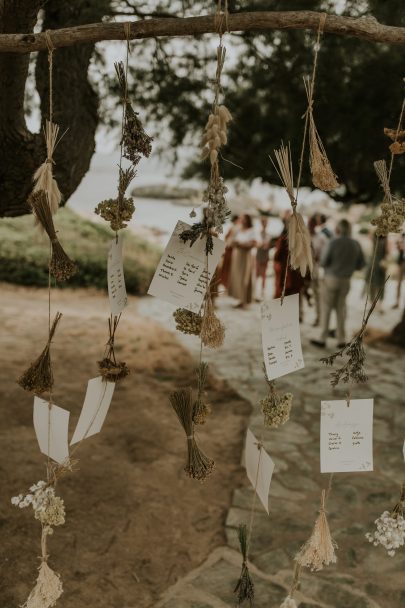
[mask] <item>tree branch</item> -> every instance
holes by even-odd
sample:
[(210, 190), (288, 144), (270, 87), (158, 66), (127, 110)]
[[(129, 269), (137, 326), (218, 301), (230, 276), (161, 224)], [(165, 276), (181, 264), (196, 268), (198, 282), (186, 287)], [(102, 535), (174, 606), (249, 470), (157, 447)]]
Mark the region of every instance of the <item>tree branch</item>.
[[(317, 30), (322, 13), (303, 11), (269, 12), (250, 12), (229, 14), (228, 21), (229, 31), (264, 31), (272, 29), (308, 29)], [(324, 29), (326, 33), (360, 38), (372, 42), (382, 42), (390, 44), (405, 44), (405, 27), (395, 27), (381, 24), (372, 16), (356, 18), (328, 14)], [(131, 39), (138, 39), (167, 36), (192, 36), (217, 32), (217, 27), (214, 15), (200, 17), (149, 19), (131, 22)], [(97, 23), (55, 30), (50, 33), (55, 47), (64, 47), (87, 43), (93, 43), (105, 40), (122, 40), (126, 38), (123, 23)], [(0, 52), (17, 53), (25, 53), (47, 49), (46, 41), (44, 33), (34, 34), (0, 34)]]

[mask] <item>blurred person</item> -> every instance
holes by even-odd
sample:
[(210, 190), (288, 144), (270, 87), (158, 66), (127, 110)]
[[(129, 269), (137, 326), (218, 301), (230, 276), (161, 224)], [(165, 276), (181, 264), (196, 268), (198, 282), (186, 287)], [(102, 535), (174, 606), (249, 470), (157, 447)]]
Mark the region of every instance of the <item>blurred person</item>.
[(397, 289), (396, 298), (396, 302), (393, 308), (399, 308), (400, 304), (402, 281), (405, 274), (405, 233), (402, 233), (399, 237), (397, 241), (398, 256), (397, 260), (398, 268)]
[(269, 253), (271, 246), (272, 238), (267, 228), (268, 226), (268, 218), (263, 215), (260, 218), (261, 227), (258, 233), (256, 257), (256, 279), (259, 279), (261, 286), (261, 294), (260, 298), (263, 299), (265, 292), (267, 270), (269, 259)]
[(322, 272), (319, 268), (319, 265), (322, 254), (329, 242), (332, 236), (332, 232), (326, 227), (327, 217), (323, 214), (317, 213), (309, 218), (308, 227), (311, 237), (311, 241), (314, 264), (313, 272), (311, 278), (311, 285), (315, 306), (315, 318), (313, 326), (318, 326), (321, 318), (321, 298)]
[(331, 239), (321, 257), (320, 264), (324, 269), (325, 273), (322, 290), (322, 331), (320, 340), (310, 340), (312, 344), (319, 347), (325, 347), (329, 332), (329, 326), (332, 310), (336, 310), (338, 348), (343, 348), (346, 344), (345, 328), (346, 316), (346, 299), (349, 292), (352, 274), (357, 270), (361, 270), (365, 265), (364, 255), (359, 243), (351, 237), (351, 224), (345, 219), (341, 219), (337, 225), (335, 238)]
[(231, 265), (228, 286), (228, 295), (238, 300), (237, 308), (244, 308), (252, 302), (254, 278), (254, 260), (252, 251), (257, 245), (251, 216), (247, 214), (240, 215), (239, 225), (239, 229), (232, 238), (232, 252)]
[(302, 292), (304, 288), (304, 280), (299, 271), (292, 269), (289, 264), (288, 233), (288, 219), (286, 215), (283, 219), (284, 227), (282, 232), (275, 243), (274, 263), (275, 279), (275, 298), (279, 298), (283, 295), (284, 281), (285, 287), (284, 295), (300, 294), (300, 321), (302, 321)]
[(240, 227), (240, 217), (237, 215), (233, 215), (231, 218), (231, 225), (228, 230), (225, 236), (225, 249), (220, 270), (220, 283), (226, 287), (224, 288), (228, 288), (229, 279), (230, 275), (232, 258), (233, 240), (236, 234)]
[(375, 232), (371, 235), (373, 242), (372, 254), (368, 262), (366, 272), (364, 290), (366, 295), (368, 290), (372, 302), (373, 301), (381, 289), (381, 295), (377, 304), (377, 308), (379, 308), (381, 313), (381, 305), (384, 298), (384, 291), (387, 269), (387, 264), (388, 244), (386, 235), (378, 237)]

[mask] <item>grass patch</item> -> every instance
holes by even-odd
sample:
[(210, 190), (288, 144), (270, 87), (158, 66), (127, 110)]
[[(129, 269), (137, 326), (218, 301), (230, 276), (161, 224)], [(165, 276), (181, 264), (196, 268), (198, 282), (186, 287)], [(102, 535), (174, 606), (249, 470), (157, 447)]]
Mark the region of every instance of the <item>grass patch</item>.
[[(0, 280), (16, 284), (44, 287), (48, 285), (48, 239), (34, 224), (33, 216), (29, 215), (17, 218), (0, 218)], [(55, 218), (55, 227), (59, 231), (62, 245), (69, 256), (78, 264), (79, 272), (68, 281), (56, 284), (59, 287), (94, 287), (106, 290), (107, 285), (106, 276), (108, 241), (115, 235), (107, 226), (93, 222), (80, 216), (69, 209), (65, 208), (59, 210)], [(146, 293), (160, 257), (159, 249), (127, 230), (124, 239), (124, 266), (126, 285), (128, 293), (142, 295)]]

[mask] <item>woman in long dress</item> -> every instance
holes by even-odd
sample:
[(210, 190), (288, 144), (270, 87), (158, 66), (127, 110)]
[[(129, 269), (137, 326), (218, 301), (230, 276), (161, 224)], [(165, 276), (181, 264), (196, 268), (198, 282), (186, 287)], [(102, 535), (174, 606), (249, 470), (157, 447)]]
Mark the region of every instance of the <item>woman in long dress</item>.
[(240, 229), (235, 235), (233, 240), (232, 259), (228, 285), (228, 295), (240, 301), (236, 306), (239, 308), (243, 308), (247, 305), (252, 302), (254, 278), (254, 259), (252, 251), (256, 246), (255, 234), (252, 221), (251, 216), (247, 214), (242, 214), (240, 221)]

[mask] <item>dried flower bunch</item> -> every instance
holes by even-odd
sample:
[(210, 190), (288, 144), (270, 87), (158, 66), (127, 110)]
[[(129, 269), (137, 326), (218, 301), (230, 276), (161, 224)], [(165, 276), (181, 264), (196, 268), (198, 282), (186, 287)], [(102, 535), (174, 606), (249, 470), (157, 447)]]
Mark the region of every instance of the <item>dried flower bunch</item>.
[(39, 356), (21, 376), (17, 381), (20, 386), (25, 390), (39, 395), (44, 392), (50, 391), (53, 387), (54, 381), (52, 366), (51, 361), (50, 346), (58, 324), (61, 318), (62, 314), (57, 312), (53, 321), (49, 334), (47, 344)]
[(170, 402), (186, 434), (188, 451), (187, 463), (184, 469), (190, 478), (196, 479), (203, 482), (212, 472), (214, 467), (214, 461), (206, 456), (197, 444), (194, 433), (194, 416), (196, 403), (193, 399), (191, 388), (185, 388), (174, 392), (169, 396)]
[(311, 535), (307, 542), (305, 543), (295, 557), (300, 566), (309, 568), (313, 571), (318, 571), (322, 570), (324, 566), (332, 563), (336, 563), (337, 559), (335, 552), (337, 545), (331, 536), (325, 509), (325, 490), (322, 489), (320, 510)]
[(47, 156), (46, 160), (44, 162), (36, 171), (33, 178), (34, 182), (33, 193), (40, 192), (45, 193), (49, 206), (51, 215), (56, 213), (60, 204), (62, 196), (57, 183), (53, 175), (53, 154), (58, 140), (59, 126), (52, 122), (46, 120), (44, 131), (46, 144)]
[(393, 155), (402, 155), (405, 151), (405, 130), (398, 129), (398, 130), (394, 129), (384, 128), (384, 134), (390, 138), (394, 142), (388, 147)]
[(100, 202), (95, 209), (95, 213), (101, 216), (105, 221), (109, 222), (112, 230), (117, 231), (127, 226), (127, 224), (131, 219), (135, 211), (135, 205), (132, 197), (125, 197), (126, 190), (136, 174), (135, 168), (131, 167), (126, 169), (119, 168), (119, 174), (118, 197), (111, 199), (107, 199)]
[(34, 511), (35, 519), (39, 520), (42, 524), (51, 527), (65, 524), (65, 508), (63, 499), (55, 495), (55, 488), (44, 481), (40, 481), (29, 488), (29, 493), (25, 496), (21, 494), (11, 499), (12, 504), (21, 508), (25, 508), (31, 506)]
[(217, 348), (223, 345), (225, 334), (225, 328), (223, 324), (215, 314), (212, 300), (210, 292), (208, 290), (205, 297), (204, 309), (202, 318), (201, 333), (200, 332), (202, 343), (206, 346), (212, 348)]
[(119, 317), (113, 317), (111, 316), (108, 321), (109, 333), (109, 338), (106, 346), (106, 350), (104, 358), (98, 362), (99, 372), (105, 381), (116, 382), (122, 379), (128, 375), (130, 371), (126, 363), (117, 361), (114, 349), (115, 337), (115, 333), (119, 323)]
[(123, 62), (117, 62), (114, 64), (119, 85), (121, 90), (122, 100), (124, 107), (124, 120), (122, 141), (124, 158), (128, 159), (134, 166), (138, 164), (142, 156), (149, 157), (152, 149), (152, 144), (153, 138), (146, 134), (136, 112), (134, 110), (128, 96), (128, 87), (126, 70)]
[(397, 233), (401, 232), (403, 224), (405, 220), (405, 200), (393, 197), (390, 190), (389, 177), (385, 160), (374, 161), (374, 167), (384, 193), (384, 199), (381, 205), (381, 214), (377, 217), (371, 220), (371, 223), (376, 226), (376, 232), (377, 236), (386, 236), (390, 233)]
[(208, 371), (208, 363), (201, 361), (197, 370), (197, 397), (194, 403), (193, 410), (193, 420), (194, 424), (205, 424), (206, 420), (208, 416), (211, 412), (211, 407), (206, 401), (206, 395), (205, 388), (207, 379)]
[(274, 150), (276, 163), (272, 162), (281, 181), (290, 199), (293, 212), (288, 225), (288, 235), (289, 261), (291, 268), (299, 270), (302, 276), (306, 276), (308, 272), (312, 275), (313, 263), (310, 234), (301, 214), (296, 211), (297, 203), (296, 196), (294, 191), (292, 165), (290, 149), (282, 144), (279, 149)]
[(50, 270), (53, 276), (58, 280), (63, 281), (72, 277), (77, 271), (77, 265), (68, 257), (58, 239), (54, 225), (52, 215), (48, 201), (47, 194), (42, 189), (31, 193), (28, 200), (29, 205), (31, 206), (35, 217), (38, 222), (44, 229), (50, 239), (52, 251), (51, 253)]
[(199, 336), (201, 331), (201, 327), (202, 317), (201, 315), (188, 310), (184, 308), (179, 308), (174, 311), (173, 315), (176, 325), (176, 330), (183, 332), (181, 333)]
[(386, 549), (389, 556), (394, 557), (396, 550), (405, 545), (405, 484), (402, 484), (400, 500), (391, 512), (385, 511), (375, 520), (376, 528), (373, 533), (366, 533), (366, 538), (376, 546), (381, 545)]
[(206, 123), (201, 144), (202, 146), (202, 159), (209, 158), (212, 167), (217, 162), (219, 153), (222, 146), (227, 144), (228, 139), (227, 135), (228, 123), (232, 120), (232, 116), (228, 109), (223, 105), (215, 106)]
[(293, 397), (292, 393), (279, 394), (276, 389), (275, 382), (273, 381), (269, 381), (266, 375), (266, 381), (268, 385), (269, 389), (267, 397), (259, 401), (259, 405), (264, 416), (264, 426), (268, 428), (277, 428), (281, 425), (286, 423), (289, 420)]
[(239, 525), (238, 533), (241, 555), (242, 553), (242, 566), (240, 576), (234, 591), (237, 595), (237, 603), (239, 607), (243, 602), (248, 601), (250, 606), (253, 607), (254, 593), (254, 584), (250, 576), (247, 558), (248, 545), (247, 534), (247, 528), (245, 524)]

